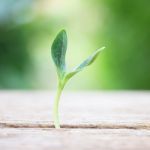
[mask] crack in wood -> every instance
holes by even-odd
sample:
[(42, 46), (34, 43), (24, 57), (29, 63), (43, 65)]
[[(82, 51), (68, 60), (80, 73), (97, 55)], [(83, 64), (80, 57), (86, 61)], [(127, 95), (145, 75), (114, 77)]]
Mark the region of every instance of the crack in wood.
[[(104, 123), (100, 124), (63, 124), (62, 123), (61, 128), (76, 129), (138, 129), (136, 130), (141, 129), (143, 129), (150, 130), (150, 124), (138, 123), (130, 123), (132, 124), (126, 123), (121, 123), (115, 124), (107, 123)], [(8, 122), (0, 122), (0, 128), (39, 128), (43, 129), (48, 128), (54, 128), (54, 125), (50, 123), (16, 123), (12, 122), (14, 123)]]

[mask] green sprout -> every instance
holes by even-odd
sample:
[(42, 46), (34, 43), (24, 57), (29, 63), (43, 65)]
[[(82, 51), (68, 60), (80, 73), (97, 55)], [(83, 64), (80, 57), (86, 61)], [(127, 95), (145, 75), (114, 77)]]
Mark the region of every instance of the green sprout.
[(99, 54), (105, 47), (98, 49), (91, 55), (79, 65), (72, 70), (73, 71), (68, 72), (66, 67), (65, 58), (67, 47), (67, 35), (65, 30), (61, 30), (56, 37), (53, 43), (51, 48), (51, 52), (52, 58), (56, 67), (58, 78), (58, 82), (57, 91), (54, 103), (53, 112), (53, 116), (55, 128), (60, 128), (59, 117), (58, 109), (59, 105), (60, 97), (63, 89), (69, 79), (77, 73), (83, 70), (83, 69), (91, 64), (92, 64)]

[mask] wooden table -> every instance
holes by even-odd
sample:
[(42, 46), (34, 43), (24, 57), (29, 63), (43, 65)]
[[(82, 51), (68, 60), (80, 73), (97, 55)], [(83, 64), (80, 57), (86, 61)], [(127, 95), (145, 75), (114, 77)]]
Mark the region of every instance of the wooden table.
[(54, 92), (42, 91), (1, 91), (0, 94), (0, 150), (135, 150), (150, 150), (150, 92), (144, 92), (140, 91), (130, 92), (129, 91), (123, 92), (69, 92), (65, 91), (61, 99), (60, 106), (60, 115), (62, 128), (58, 130), (54, 129), (52, 118), (52, 107), (54, 95)]

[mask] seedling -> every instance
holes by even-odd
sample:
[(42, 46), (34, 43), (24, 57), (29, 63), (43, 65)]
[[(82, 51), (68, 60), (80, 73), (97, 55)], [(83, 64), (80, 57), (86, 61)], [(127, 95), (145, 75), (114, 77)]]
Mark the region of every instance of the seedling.
[(73, 71), (68, 72), (66, 66), (65, 60), (65, 56), (67, 48), (67, 35), (65, 30), (63, 30), (59, 32), (54, 41), (51, 48), (51, 52), (52, 58), (56, 67), (58, 78), (58, 82), (57, 91), (54, 103), (53, 110), (53, 116), (55, 128), (60, 128), (59, 117), (58, 110), (60, 98), (62, 91), (68, 80), (72, 77), (77, 73), (83, 70), (83, 69), (91, 64), (92, 64), (99, 54), (105, 47), (98, 49), (91, 55), (79, 65), (72, 70)]

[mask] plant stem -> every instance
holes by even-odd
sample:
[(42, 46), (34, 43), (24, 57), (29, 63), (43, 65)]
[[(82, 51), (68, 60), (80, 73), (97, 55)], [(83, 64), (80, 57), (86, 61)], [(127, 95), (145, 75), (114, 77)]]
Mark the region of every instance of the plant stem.
[(61, 94), (63, 89), (63, 85), (59, 82), (58, 84), (57, 91), (54, 103), (53, 112), (54, 125), (56, 129), (59, 129), (60, 128), (59, 117), (59, 110), (58, 112), (59, 107), (59, 103)]

